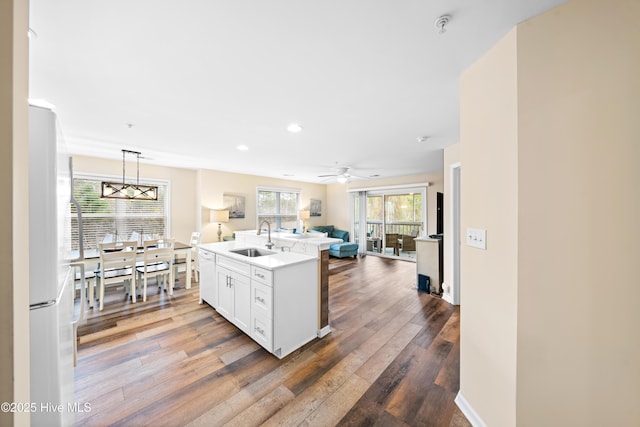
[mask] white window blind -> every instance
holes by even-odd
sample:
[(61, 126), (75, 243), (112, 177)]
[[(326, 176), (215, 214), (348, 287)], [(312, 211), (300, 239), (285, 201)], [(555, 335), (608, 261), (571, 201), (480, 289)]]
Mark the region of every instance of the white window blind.
[[(83, 219), (84, 249), (91, 249), (96, 248), (98, 243), (102, 243), (107, 235), (115, 240), (128, 240), (133, 232), (138, 232), (139, 239), (163, 237), (168, 234), (168, 222), (166, 205), (168, 185), (164, 183), (146, 183), (141, 180), (141, 184), (158, 185), (158, 201), (139, 200), (101, 199), (100, 192), (102, 177), (75, 177), (74, 182), (74, 196), (81, 206)], [(72, 228), (71, 239), (72, 249), (78, 249), (79, 235), (75, 206), (72, 205)]]
[(258, 225), (264, 220), (270, 221), (273, 230), (285, 228), (295, 228), (297, 224), (299, 200), (299, 191), (291, 190), (265, 189), (258, 189), (257, 200), (257, 207)]

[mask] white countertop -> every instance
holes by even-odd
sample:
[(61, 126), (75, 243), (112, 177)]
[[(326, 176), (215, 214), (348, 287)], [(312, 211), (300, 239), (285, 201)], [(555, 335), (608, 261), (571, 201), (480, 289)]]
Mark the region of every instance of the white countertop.
[(273, 270), (297, 263), (313, 261), (317, 261), (317, 257), (305, 254), (287, 251), (285, 252), (273, 250), (274, 254), (257, 257), (249, 257), (231, 252), (230, 250), (240, 249), (254, 247), (264, 250), (268, 250), (265, 246), (251, 245), (234, 241), (229, 241), (225, 242), (199, 244), (200, 249), (211, 252), (266, 269)]
[[(284, 232), (271, 232), (271, 238), (278, 248), (284, 247), (289, 249), (292, 252), (305, 253), (311, 255), (317, 255), (317, 251), (329, 249), (330, 245), (336, 243), (342, 243), (341, 239), (325, 237), (325, 233), (314, 233), (296, 234)], [(250, 246), (263, 247), (267, 240), (268, 232), (263, 232), (259, 235), (256, 234), (256, 230), (244, 230), (240, 231), (236, 231), (236, 241), (240, 241)]]

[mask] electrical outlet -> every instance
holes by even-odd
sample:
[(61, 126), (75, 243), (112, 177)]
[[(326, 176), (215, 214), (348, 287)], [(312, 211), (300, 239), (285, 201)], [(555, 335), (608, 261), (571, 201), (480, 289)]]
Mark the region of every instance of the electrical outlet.
[(466, 242), (468, 246), (480, 249), (486, 250), (486, 229), (467, 228), (466, 238)]

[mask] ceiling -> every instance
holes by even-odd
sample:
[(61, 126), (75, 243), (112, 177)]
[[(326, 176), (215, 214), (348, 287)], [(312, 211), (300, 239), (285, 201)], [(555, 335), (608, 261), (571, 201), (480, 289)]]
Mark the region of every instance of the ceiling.
[[(328, 182), (317, 175), (331, 174), (340, 166), (351, 166), (350, 173), (361, 177), (414, 175), (442, 170), (442, 149), (459, 141), (459, 75), (516, 24), (565, 1), (561, 0), (329, 0), (321, 1), (299, 0), (135, 0), (31, 0), (30, 28), (38, 35), (30, 38), (30, 99), (44, 99), (54, 105), (70, 153), (121, 159), (123, 148), (143, 152), (141, 162), (191, 168), (204, 168), (312, 182)], [(435, 20), (443, 14), (452, 16), (442, 35), (434, 26)], [(289, 123), (298, 123), (304, 128), (298, 133), (287, 132)], [(249, 150), (239, 152), (238, 145), (245, 145)]]

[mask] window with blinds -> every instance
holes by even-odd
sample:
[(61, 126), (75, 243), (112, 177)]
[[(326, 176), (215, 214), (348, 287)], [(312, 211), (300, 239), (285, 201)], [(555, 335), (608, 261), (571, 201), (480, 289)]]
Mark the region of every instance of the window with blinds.
[(299, 191), (289, 190), (267, 189), (259, 189), (257, 196), (257, 207), (258, 225), (264, 220), (270, 221), (272, 230), (287, 228), (294, 228), (297, 226), (299, 199)]
[[(83, 241), (85, 249), (97, 248), (97, 244), (110, 239), (114, 241), (129, 239), (134, 231), (138, 233), (139, 239), (154, 238), (167, 235), (167, 226), (168, 222), (166, 205), (167, 195), (167, 184), (155, 182), (151, 185), (158, 185), (158, 201), (144, 200), (101, 199), (100, 193), (102, 178), (95, 177), (75, 177), (74, 182), (74, 196), (81, 206), (83, 221)], [(75, 206), (71, 204), (71, 240), (72, 249), (77, 251), (79, 239), (77, 219)], [(141, 181), (140, 184), (150, 184)]]

